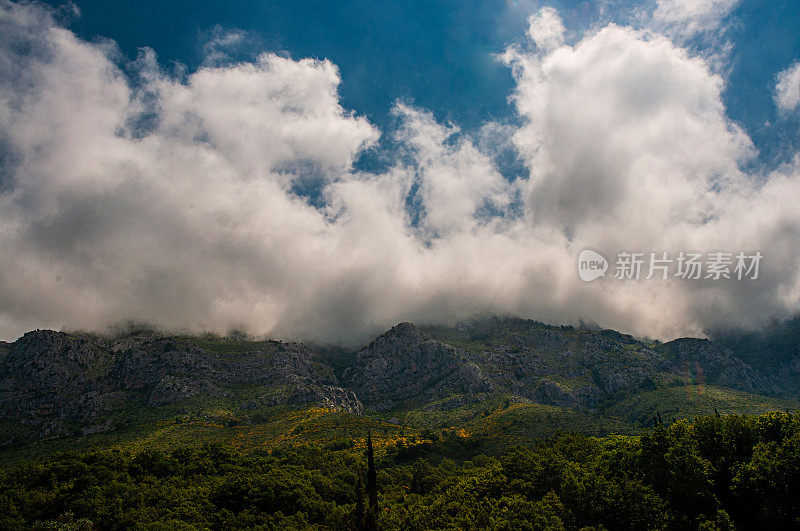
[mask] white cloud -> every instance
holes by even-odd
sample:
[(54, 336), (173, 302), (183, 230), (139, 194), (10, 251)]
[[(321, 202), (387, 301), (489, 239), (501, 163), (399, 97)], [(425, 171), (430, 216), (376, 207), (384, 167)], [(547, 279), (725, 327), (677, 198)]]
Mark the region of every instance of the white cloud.
[(403, 126), (396, 136), (412, 150), (419, 167), (420, 194), (424, 208), (422, 223), (428, 237), (445, 237), (451, 234), (476, 228), (480, 222), (480, 212), (482, 208), (503, 212), (508, 206), (511, 186), (493, 166), (490, 158), (478, 150), (469, 138), (462, 138), (452, 147), (446, 144), (447, 140), (459, 131), (454, 128), (446, 128), (435, 122), (431, 114), (399, 104), (395, 110), (403, 121)]
[[(0, 143), (5, 151), (0, 191), (0, 335), (9, 338), (34, 327), (98, 328), (126, 319), (154, 322), (172, 329), (219, 330), (240, 326), (254, 333), (355, 343), (398, 321), (451, 322), (484, 311), (508, 312), (555, 322), (590, 318), (625, 331), (662, 336), (693, 332), (721, 321), (738, 323), (797, 309), (800, 295), (798, 252), (800, 160), (764, 177), (761, 188), (738, 168), (754, 154), (748, 137), (726, 118), (720, 98), (721, 81), (705, 64), (663, 38), (611, 25), (567, 47), (554, 32), (531, 31), (539, 52), (507, 51), (518, 82), (514, 101), (525, 123), (521, 128), (486, 126), (496, 135), (511, 135), (532, 176), (509, 183), (501, 177), (484, 147), (451, 125), (438, 124), (427, 111), (399, 105), (400, 129), (393, 132), (405, 151), (385, 173), (355, 172), (351, 163), (378, 140), (377, 129), (339, 104), (339, 73), (331, 62), (263, 55), (251, 63), (203, 67), (181, 80), (160, 72), (151, 51), (138, 60), (139, 80), (133, 85), (114, 62), (115, 50), (83, 41), (57, 25), (41, 7), (3, 3), (0, 11)], [(766, 258), (760, 283), (735, 283), (579, 282), (574, 261), (584, 246), (610, 255), (621, 249), (661, 250), (698, 249), (762, 250)], [(307, 179), (318, 181), (326, 203), (318, 209), (292, 191)], [(420, 211), (414, 224), (407, 209), (411, 199)]]
[(519, 69), (515, 102), (528, 123), (515, 135), (520, 152), (529, 159), (533, 173), (532, 198), (533, 215), (537, 223), (550, 223), (576, 230), (601, 220), (648, 217), (667, 227), (680, 220), (695, 221), (709, 216), (716, 196), (710, 189), (719, 180), (729, 188), (741, 185), (742, 176), (736, 166), (752, 153), (749, 138), (726, 118), (719, 96), (723, 80), (709, 72), (703, 61), (690, 58), (665, 39), (611, 25), (588, 37), (573, 48), (564, 48), (543, 57), (519, 56), (510, 58)]
[(657, 0), (656, 8), (653, 14), (653, 22), (657, 29), (666, 33), (684, 40), (705, 32), (716, 30), (724, 19), (738, 4), (740, 0)]
[(219, 66), (230, 62), (231, 58), (231, 52), (238, 50), (247, 42), (247, 33), (239, 29), (233, 29), (227, 30), (218, 25), (212, 29), (208, 38), (204, 43), (202, 47), (203, 51), (204, 64), (211, 66)]
[[(0, 103), (0, 131), (11, 156), (9, 191), (0, 197), (0, 242), (5, 250), (0, 261), (3, 336), (35, 326), (97, 326), (126, 316), (175, 326), (222, 328), (239, 323), (266, 331), (273, 326), (289, 285), (303, 285), (301, 269), (316, 262), (317, 245), (330, 230), (325, 215), (288, 192), (294, 180), (304, 178), (291, 167), (300, 161), (326, 180), (347, 172), (353, 156), (378, 138), (374, 127), (338, 106), (338, 71), (325, 61), (293, 61), (264, 54), (256, 63), (222, 68), (202, 68), (181, 83), (153, 71), (143, 71), (147, 92), (157, 97), (148, 110), (159, 115), (155, 129), (141, 139), (128, 134), (126, 123), (144, 107), (104, 49), (78, 40), (72, 33), (58, 27), (36, 7), (3, 4), (2, 23), (12, 37), (3, 40)], [(20, 46), (35, 52), (20, 54)]]
[(162, 113), (161, 131), (188, 144), (200, 138), (246, 176), (278, 178), (269, 174), (294, 161), (303, 161), (318, 166), (322, 172), (345, 169), (356, 154), (376, 140), (378, 134), (364, 118), (352, 117), (339, 106), (337, 89), (339, 77), (337, 68), (329, 62), (306, 59), (296, 61), (264, 53), (255, 63), (216, 68), (203, 68), (191, 75), (184, 85), (162, 77), (157, 85)]
[[(758, 189), (755, 177), (739, 170), (755, 153), (750, 141), (743, 131), (726, 117), (720, 96), (722, 81), (702, 59), (693, 58), (665, 38), (612, 25), (585, 37), (579, 44), (542, 55), (530, 55), (511, 50), (506, 57), (514, 67), (518, 83), (514, 101), (526, 122), (515, 136), (520, 152), (527, 158), (532, 172), (529, 203), (533, 224), (564, 232), (576, 249), (588, 247), (612, 256), (621, 249), (676, 252), (683, 249), (726, 249), (761, 250), (770, 257), (768, 279), (757, 285), (712, 284), (695, 287), (662, 284), (605, 286), (605, 315), (623, 314), (625, 307), (638, 307), (641, 323), (648, 321), (669, 329), (670, 314), (683, 316), (683, 327), (692, 322), (700, 328), (719, 322), (747, 323), (761, 315), (797, 311), (796, 285), (799, 244), (786, 235), (800, 229), (800, 210), (790, 198), (800, 189), (797, 164), (767, 178), (767, 184)], [(681, 327), (680, 318), (672, 322), (673, 331)]]
[(563, 44), (564, 40), (565, 27), (557, 11), (551, 7), (545, 7), (529, 17), (529, 22), (528, 35), (541, 52), (549, 52)]
[(796, 109), (800, 106), (800, 62), (798, 62), (778, 74), (776, 87), (775, 100), (779, 110), (786, 112), (792, 111)]

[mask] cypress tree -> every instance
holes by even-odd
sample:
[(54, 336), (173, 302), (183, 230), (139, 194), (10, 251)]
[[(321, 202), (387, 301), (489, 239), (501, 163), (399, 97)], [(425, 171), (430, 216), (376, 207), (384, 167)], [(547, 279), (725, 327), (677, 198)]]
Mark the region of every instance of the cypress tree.
[(363, 475), (361, 466), (359, 466), (356, 487), (356, 502), (354, 518), (355, 522), (355, 529), (361, 530), (366, 528), (365, 520), (364, 499), (364, 492), (362, 479)]
[(377, 523), (378, 507), (377, 496), (376, 473), (375, 467), (372, 441), (371, 436), (371, 431), (368, 431), (367, 442), (367, 458), (368, 462), (367, 485), (367, 492), (369, 501), (368, 522), (369, 529), (377, 529)]

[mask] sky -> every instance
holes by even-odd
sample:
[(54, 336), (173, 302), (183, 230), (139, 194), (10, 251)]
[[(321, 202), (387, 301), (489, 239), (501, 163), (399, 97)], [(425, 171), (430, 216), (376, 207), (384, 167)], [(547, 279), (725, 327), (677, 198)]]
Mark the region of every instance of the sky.
[[(660, 0), (648, 2), (268, 2), (250, 0), (226, 2), (0, 2), (0, 334), (7, 341), (32, 328), (101, 330), (124, 321), (148, 322), (170, 330), (223, 332), (237, 328), (254, 334), (356, 345), (399, 321), (452, 324), (479, 314), (511, 314), (554, 323), (589, 321), (631, 333), (666, 339), (723, 326), (751, 327), (796, 313), (800, 304), (800, 10), (794, 1), (765, 3), (730, 0)], [(611, 274), (587, 283), (578, 276), (578, 256), (592, 248), (613, 263), (621, 252), (763, 254), (757, 279), (617, 279)]]

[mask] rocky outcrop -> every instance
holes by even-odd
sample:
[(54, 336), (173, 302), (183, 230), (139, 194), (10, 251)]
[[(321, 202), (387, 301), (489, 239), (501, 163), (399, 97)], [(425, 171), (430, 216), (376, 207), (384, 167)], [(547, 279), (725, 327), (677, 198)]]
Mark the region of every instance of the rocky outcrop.
[(285, 387), (287, 382), (305, 382), (284, 398), (290, 404), (316, 404), (335, 409), (360, 413), (364, 408), (352, 392), (339, 387), (331, 369), (314, 359), (314, 353), (302, 344), (275, 341), (233, 342), (227, 344), (221, 337), (211, 343), (218, 351), (205, 350), (194, 338), (172, 338), (153, 333), (137, 333), (114, 338), (40, 330), (28, 333), (13, 343), (0, 345), (0, 418), (17, 419), (36, 430), (36, 436), (60, 435), (68, 422), (80, 422), (90, 427), (104, 421), (111, 410), (136, 401), (155, 407), (176, 403), (196, 396), (213, 397), (227, 396), (226, 386), (260, 385), (269, 388)]
[(364, 407), (353, 391), (332, 385), (321, 384), (311, 379), (298, 376), (291, 376), (287, 380), (285, 385), (279, 388), (266, 388), (264, 394), (258, 398), (242, 404), (242, 409), (251, 410), (283, 404), (296, 405), (312, 405), (328, 409), (360, 415), (364, 414)]
[(777, 396), (781, 394), (782, 390), (775, 380), (736, 357), (732, 351), (724, 349), (707, 339), (681, 338), (659, 346), (658, 350), (668, 360), (672, 363), (672, 370), (677, 373), (682, 373), (699, 383), (707, 383), (727, 386), (749, 392), (771, 396)]
[(332, 371), (327, 367), (312, 360), (312, 353), (301, 344), (272, 341), (252, 342), (252, 348), (242, 351), (226, 352), (222, 355), (204, 350), (191, 340), (184, 340), (179, 343), (168, 338), (155, 337), (151, 338), (127, 338), (113, 345), (111, 349), (119, 359), (113, 370), (112, 378), (126, 388), (136, 389), (152, 387), (168, 375), (206, 380), (221, 384), (261, 384), (279, 381), (291, 375), (296, 375), (317, 380), (334, 382)]
[(6, 353), (0, 361), (0, 413), (3, 417), (20, 418), (56, 417), (61, 418), (90, 418), (96, 416), (103, 408), (105, 387), (102, 381), (108, 366), (108, 356), (103, 344), (88, 337), (78, 337), (46, 330), (38, 330), (27, 334), (9, 346)]
[(514, 334), (510, 339), (510, 344), (520, 350), (531, 349), (537, 350), (558, 351), (562, 350), (567, 347), (568, 339), (560, 331), (548, 329), (533, 329), (530, 333), (522, 334)]
[(210, 396), (218, 396), (221, 394), (208, 380), (200, 380), (193, 378), (183, 378), (170, 375), (164, 375), (159, 381), (150, 393), (147, 404), (149, 406), (157, 406), (174, 403), (199, 394)]
[(447, 394), (489, 392), (494, 389), (493, 383), (485, 377), (480, 367), (469, 359), (465, 353), (454, 347), (432, 339), (429, 335), (410, 323), (401, 323), (379, 337), (358, 353), (352, 367), (345, 372), (344, 381), (370, 409), (383, 410), (390, 409), (400, 403), (409, 400), (427, 400)]
[(576, 406), (578, 401), (574, 395), (567, 389), (563, 387), (556, 382), (548, 379), (542, 379), (533, 392), (533, 397), (538, 404), (551, 405), (563, 407), (572, 408)]
[(766, 395), (787, 396), (776, 381), (709, 340), (681, 339), (660, 345), (613, 331), (550, 326), (532, 321), (496, 320), (488, 325), (429, 332), (410, 323), (400, 323), (355, 353), (332, 350), (315, 350), (300, 343), (273, 341), (248, 341), (242, 338), (165, 336), (148, 330), (109, 337), (38, 330), (27, 334), (11, 344), (0, 342), (0, 417), (19, 420), (40, 436), (58, 435), (75, 423), (91, 433), (112, 429), (110, 412), (136, 404), (155, 408), (203, 397), (236, 399), (240, 408), (250, 411), (282, 405), (317, 406), (350, 413), (408, 407), (444, 410), (468, 406), (498, 395), (579, 410), (594, 410), (640, 390), (682, 383), (706, 383)]

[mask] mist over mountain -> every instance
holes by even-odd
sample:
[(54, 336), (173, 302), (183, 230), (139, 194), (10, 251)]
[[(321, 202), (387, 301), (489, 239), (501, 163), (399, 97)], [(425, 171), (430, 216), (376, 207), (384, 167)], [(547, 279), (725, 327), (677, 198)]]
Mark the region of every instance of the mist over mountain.
[(786, 320), (775, 320), (768, 325), (758, 330), (739, 330), (731, 328), (714, 330), (709, 334), (713, 341), (725, 348), (735, 351), (738, 357), (763, 370), (778, 374), (783, 374), (788, 388), (794, 390), (800, 389), (800, 364), (798, 364), (798, 354), (800, 354), (800, 315)]

